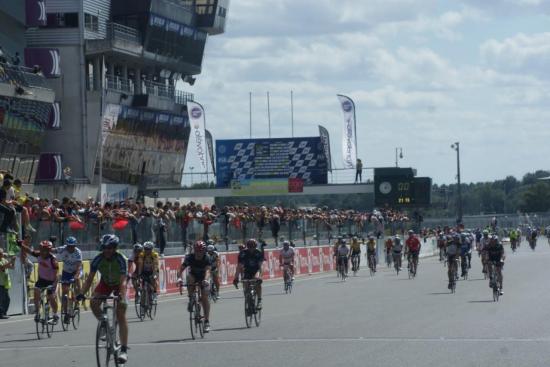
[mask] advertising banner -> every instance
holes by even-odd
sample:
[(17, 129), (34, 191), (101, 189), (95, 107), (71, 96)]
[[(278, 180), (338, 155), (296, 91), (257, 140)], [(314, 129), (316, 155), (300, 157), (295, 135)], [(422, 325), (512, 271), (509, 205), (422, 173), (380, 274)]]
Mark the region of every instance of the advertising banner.
[(357, 159), (356, 135), (355, 125), (356, 127), (355, 112), (355, 106), (353, 101), (348, 96), (339, 95), (338, 96), (344, 116), (344, 120), (342, 134), (342, 151), (344, 164), (344, 168), (355, 168), (356, 159)]
[(246, 139), (230, 140), (217, 140), (216, 145), (217, 187), (230, 187), (234, 181), (242, 182), (246, 180), (269, 179), (291, 179), (298, 178), (303, 180), (306, 185), (327, 184), (327, 159), (320, 137), (305, 137), (301, 138)]
[(207, 172), (208, 163), (207, 158), (207, 148), (205, 136), (205, 116), (203, 107), (199, 103), (188, 101), (187, 104), (187, 108), (189, 117), (190, 127), (191, 128), (190, 133), (189, 147), (196, 152), (196, 155), (200, 164), (200, 169), (196, 172)]
[(329, 134), (327, 129), (320, 125), (319, 126), (319, 130), (321, 141), (323, 145), (324, 151), (327, 158), (327, 170), (332, 173), (332, 167), (331, 163), (332, 161), (331, 156), (330, 145), (330, 141)]

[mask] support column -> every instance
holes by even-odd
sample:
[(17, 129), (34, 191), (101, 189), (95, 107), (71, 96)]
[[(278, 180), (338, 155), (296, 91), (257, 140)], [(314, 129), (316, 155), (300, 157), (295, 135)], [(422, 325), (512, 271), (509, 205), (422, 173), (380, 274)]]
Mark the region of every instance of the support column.
[(100, 57), (96, 57), (94, 60), (93, 65), (93, 89), (98, 92), (101, 88), (101, 62)]

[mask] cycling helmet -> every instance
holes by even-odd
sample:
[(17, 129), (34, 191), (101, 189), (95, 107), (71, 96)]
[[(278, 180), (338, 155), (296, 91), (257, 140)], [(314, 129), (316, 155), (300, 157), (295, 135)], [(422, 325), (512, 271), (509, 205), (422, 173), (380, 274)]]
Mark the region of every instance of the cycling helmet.
[(414, 231), (413, 230), (409, 230), (408, 233), (409, 235), (414, 234)]
[(211, 239), (207, 240), (207, 245), (213, 245), (216, 243)]
[(100, 244), (100, 248), (101, 250), (111, 247), (116, 249), (120, 242), (119, 237), (113, 234), (107, 234), (102, 237)]
[(136, 243), (135, 245), (134, 243), (133, 250), (137, 252), (143, 251), (143, 245), (139, 244), (141, 243)]
[(238, 247), (239, 251), (241, 251), (245, 249), (245, 245), (241, 244), (239, 244)]
[(150, 241), (145, 241), (147, 242), (144, 242), (143, 246), (144, 250), (153, 250), (154, 248), (154, 243)]
[(257, 248), (257, 241), (254, 239), (249, 239), (246, 243), (246, 248), (250, 249), (254, 249)]
[(489, 235), (489, 231), (487, 230), (483, 230), (483, 234), (484, 236), (488, 236)]
[(76, 246), (77, 243), (77, 239), (75, 237), (71, 236), (66, 239), (66, 245), (69, 246)]
[(283, 246), (290, 246), (290, 242), (288, 241), (284, 241), (283, 244)]
[(52, 242), (45, 240), (40, 242), (40, 248), (51, 250), (53, 246)]
[(210, 243), (207, 247), (207, 251), (210, 252), (214, 252), (215, 250), (215, 246), (211, 244)]
[(202, 241), (196, 241), (194, 245), (194, 252), (196, 253), (200, 252), (204, 252), (206, 248), (206, 246), (204, 242)]

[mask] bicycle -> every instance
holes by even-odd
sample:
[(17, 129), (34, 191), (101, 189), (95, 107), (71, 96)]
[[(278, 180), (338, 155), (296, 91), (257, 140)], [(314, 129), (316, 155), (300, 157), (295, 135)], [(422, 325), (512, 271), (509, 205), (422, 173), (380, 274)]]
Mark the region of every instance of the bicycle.
[(142, 311), (141, 304), (142, 304), (141, 300), (142, 292), (142, 288), (141, 281), (140, 281), (135, 282), (135, 283), (137, 287), (135, 290), (134, 302), (135, 310), (137, 316), (142, 322), (144, 318), (144, 315), (142, 315)]
[(469, 279), (468, 278), (468, 267), (467, 256), (465, 255), (461, 255), (461, 264), (462, 278), (465, 280)]
[(142, 322), (147, 315), (151, 320), (155, 319), (157, 307), (156, 302), (153, 302), (153, 290), (152, 292), (153, 285), (150, 283), (155, 280), (149, 277), (142, 276), (140, 280), (141, 286), (140, 309), (140, 313), (138, 316)]
[(351, 257), (352, 266), (352, 270), (354, 274), (355, 277), (360, 267), (360, 253), (353, 253)]
[(73, 280), (64, 283), (70, 286), (68, 294), (62, 296), (61, 315), (61, 320), (62, 328), (65, 332), (69, 329), (69, 325), (72, 323), (74, 331), (78, 329), (80, 320), (80, 310), (78, 302), (75, 302), (75, 295), (76, 293), (74, 288), (75, 280)]
[(371, 254), (368, 255), (368, 267), (369, 265), (370, 275), (373, 276), (376, 272), (376, 260), (375, 255), (371, 253)]
[(500, 286), (499, 286), (496, 261), (491, 261), (490, 270), (490, 285), (492, 289), (493, 296), (493, 300), (494, 302), (498, 302), (500, 294)]
[(217, 286), (215, 282), (214, 281), (214, 277), (212, 274), (211, 278), (210, 285), (209, 299), (213, 301), (215, 304), (219, 298), (218, 293), (219, 291)]
[(192, 339), (195, 340), (198, 333), (202, 339), (204, 336), (204, 316), (200, 302), (202, 293), (202, 288), (200, 282), (194, 284), (194, 292), (191, 293), (189, 297), (188, 309), (189, 315), (189, 320), (191, 335)]
[(390, 269), (392, 265), (392, 256), (390, 251), (386, 251), (385, 254), (385, 258), (386, 264), (388, 269)]
[(292, 275), (289, 265), (284, 265), (283, 271), (284, 285), (284, 289), (286, 294), (292, 293), (293, 282)]
[[(96, 346), (96, 359), (98, 367), (109, 366), (112, 359), (115, 366), (124, 366), (118, 362), (118, 357), (121, 350), (121, 346), (117, 331), (118, 322), (116, 312), (119, 300), (119, 296), (97, 296), (92, 298), (92, 300), (98, 300), (102, 302), (101, 307), (101, 316), (98, 322), (96, 333), (96, 338), (95, 342)], [(112, 300), (112, 305), (107, 301)]]
[(345, 281), (347, 277), (347, 263), (348, 261), (347, 256), (339, 256), (338, 259), (338, 274), (342, 281)]
[(399, 275), (401, 259), (401, 253), (395, 253), (393, 254), (394, 260), (394, 267), (396, 271), (398, 277), (398, 275)]
[(262, 310), (257, 308), (257, 301), (256, 284), (262, 280), (258, 279), (250, 279), (248, 280), (242, 279), (245, 304), (244, 310), (245, 312), (245, 322), (248, 329), (252, 326), (252, 318), (254, 320), (256, 327), (259, 327), (261, 320), (261, 316)]
[(457, 268), (458, 270), (458, 259), (454, 259), (451, 264), (450, 262), (449, 265), (449, 269), (451, 276), (450, 275), (451, 292), (453, 295), (456, 291), (456, 284), (458, 277)]
[(517, 249), (517, 240), (511, 240), (511, 248), (513, 253), (515, 253)]
[(408, 273), (409, 279), (411, 279), (415, 278), (417, 269), (417, 260), (413, 255), (409, 253), (408, 256)]
[(48, 292), (53, 290), (53, 286), (46, 287), (38, 288), (40, 292), (40, 310), (36, 312), (39, 318), (35, 318), (35, 322), (36, 332), (38, 339), (42, 339), (45, 331), (48, 338), (51, 338), (54, 328), (54, 324), (50, 317), (50, 307), (47, 296), (48, 296)]

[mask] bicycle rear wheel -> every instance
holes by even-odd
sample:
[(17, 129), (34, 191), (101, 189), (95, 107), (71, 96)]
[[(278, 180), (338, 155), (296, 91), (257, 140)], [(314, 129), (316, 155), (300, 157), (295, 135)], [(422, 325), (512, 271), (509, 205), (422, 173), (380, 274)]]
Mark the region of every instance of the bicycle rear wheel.
[(96, 359), (98, 367), (108, 366), (111, 358), (110, 337), (108, 334), (109, 333), (108, 326), (107, 322), (101, 321), (98, 325), (96, 332)]
[(141, 290), (138, 288), (135, 293), (134, 299), (135, 309), (136, 314), (139, 319), (141, 319), (140, 312), (141, 314)]

